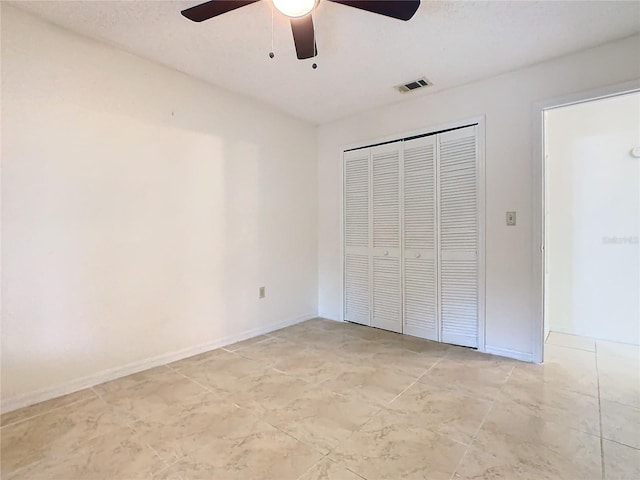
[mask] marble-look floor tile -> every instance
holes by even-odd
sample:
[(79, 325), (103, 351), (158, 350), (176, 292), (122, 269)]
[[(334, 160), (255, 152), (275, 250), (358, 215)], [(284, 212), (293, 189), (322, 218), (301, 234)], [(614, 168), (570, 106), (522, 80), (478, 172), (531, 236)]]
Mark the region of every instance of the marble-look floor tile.
[(487, 368), (496, 368), (500, 367), (507, 370), (511, 367), (523, 363), (512, 359), (495, 355), (483, 353), (471, 348), (455, 346), (449, 346), (445, 356), (449, 360), (454, 360), (467, 363), (472, 366), (483, 366)]
[(237, 351), (239, 356), (259, 361), (264, 365), (272, 365), (283, 359), (299, 355), (308, 348), (308, 345), (304, 345), (275, 337), (270, 338)]
[(258, 336), (247, 339), (224, 347), (224, 349), (228, 351), (235, 352), (248, 347), (264, 341), (273, 338), (265, 335), (258, 335)]
[(317, 344), (346, 341), (355, 337), (351, 331), (329, 330), (314, 328), (302, 328), (296, 329), (295, 326), (290, 328), (273, 333), (275, 337), (300, 344), (300, 345), (309, 344)]
[(349, 331), (354, 328), (354, 324), (347, 322), (343, 321), (331, 320), (320, 317), (317, 317), (306, 321), (301, 324), (309, 328), (313, 328), (325, 331)]
[(195, 364), (181, 364), (176, 366), (177, 371), (182, 375), (212, 391), (216, 391), (222, 394), (226, 394), (235, 390), (236, 383), (242, 378), (262, 371), (270, 365), (229, 352), (222, 352), (214, 357), (203, 362)]
[[(353, 324), (315, 319), (269, 334), (112, 381), (72, 395), (2, 415), (0, 434), (0, 476), (5, 480), (30, 479), (75, 480), (152, 478), (156, 480), (223, 479), (341, 480), (416, 479), (600, 479), (603, 467), (607, 480), (640, 478), (639, 440), (640, 366), (636, 348), (597, 341), (593, 353), (590, 342), (556, 336), (545, 347), (545, 365), (534, 365)], [(598, 437), (601, 417), (604, 440)]]
[(259, 417), (254, 412), (239, 407), (231, 403), (221, 402), (214, 396), (206, 394), (189, 404), (183, 404), (154, 417), (148, 417), (133, 424), (135, 430), (144, 441), (148, 444), (166, 461), (171, 463), (193, 452), (212, 441), (221, 438), (239, 438), (250, 435), (254, 428), (255, 424), (259, 422)]
[(398, 412), (382, 411), (342, 443), (330, 454), (331, 458), (343, 464), (349, 469), (368, 479), (391, 479), (395, 480), (406, 479), (449, 480), (467, 447), (415, 423), (412, 417)]
[(151, 415), (158, 415), (175, 405), (184, 401), (188, 402), (191, 398), (200, 396), (208, 390), (173, 370), (165, 368), (163, 372), (151, 378), (146, 378), (134, 383), (128, 377), (95, 387), (98, 392), (105, 401), (119, 412), (133, 419), (141, 419)]
[(368, 403), (379, 406), (385, 406), (408, 387), (415, 382), (416, 377), (399, 371), (388, 370), (384, 370), (372, 367), (363, 366), (350, 369), (345, 371), (336, 377), (321, 384), (323, 388), (346, 396), (356, 398)]
[(544, 348), (544, 364), (560, 364), (576, 372), (582, 370), (591, 371), (595, 369), (596, 356), (595, 352), (563, 347), (550, 344), (546, 344)]
[(102, 436), (113, 430), (127, 425), (127, 419), (107, 405), (102, 399), (95, 397), (75, 403), (17, 423), (3, 427), (0, 431), (1, 450), (0, 455), (2, 471), (13, 471), (52, 456), (66, 455), (79, 449), (95, 438)]
[(601, 340), (596, 340), (596, 347), (598, 355), (605, 355), (621, 357), (638, 362), (640, 361), (640, 346), (638, 345), (620, 343)]
[(363, 477), (349, 470), (342, 465), (328, 458), (323, 458), (309, 470), (302, 475), (298, 480), (363, 480)]
[(445, 436), (460, 443), (469, 444), (492, 406), (491, 401), (470, 397), (457, 392), (417, 382), (391, 403), (388, 409), (412, 416), (416, 424)]
[(513, 368), (511, 364), (499, 361), (493, 362), (489, 361), (480, 363), (476, 361), (471, 361), (467, 359), (451, 358), (447, 356), (440, 361), (423, 376), (418, 381), (422, 383), (438, 387), (457, 391), (462, 394), (487, 400), (495, 399), (500, 389), (506, 382)]
[(205, 363), (221, 358), (227, 358), (230, 352), (220, 348), (209, 351), (167, 364), (166, 366), (171, 369), (176, 371), (180, 371), (184, 368), (188, 367), (193, 368)]
[(448, 352), (451, 347), (450, 345), (440, 343), (406, 335), (401, 335), (395, 334), (390, 336), (374, 339), (375, 343), (393, 348), (397, 348), (406, 351), (411, 351), (425, 357), (441, 358)]
[(166, 468), (153, 475), (152, 480), (185, 480), (180, 474), (172, 470), (169, 465)]
[(107, 480), (119, 478), (124, 479), (140, 479), (149, 478), (166, 468), (166, 464), (160, 459), (154, 451), (142, 442), (131, 428), (123, 427), (89, 441), (76, 450), (63, 455), (46, 457), (42, 461), (32, 464), (8, 477), (12, 480), (50, 480), (55, 479), (74, 480), (78, 479)]
[(40, 415), (47, 412), (83, 401), (89, 400), (97, 397), (96, 393), (91, 388), (83, 390), (42, 402), (23, 408), (4, 413), (0, 417), (0, 425), (2, 427)]
[(416, 378), (422, 375), (439, 361), (440, 356), (430, 356), (410, 351), (403, 351), (401, 347), (393, 348), (386, 347), (371, 355), (372, 364), (384, 369), (394, 370), (398, 370)]
[(640, 409), (625, 405), (601, 399), (602, 431), (602, 437), (640, 450)]
[[(504, 440), (510, 444), (520, 444), (537, 446), (541, 445), (564, 458), (570, 458), (577, 462), (586, 463), (593, 462), (592, 469), (599, 469), (599, 436), (586, 433), (566, 426), (560, 423), (555, 423), (525, 411), (517, 404), (510, 402), (504, 403), (496, 402), (486, 418), (478, 435), (481, 437), (478, 444), (496, 437), (500, 441)], [(491, 449), (491, 443), (485, 442), (485, 446)]]
[(636, 449), (614, 442), (605, 439), (603, 440), (604, 474), (604, 480), (623, 480), (636, 479), (640, 478), (640, 450)]
[(290, 375), (301, 378), (311, 383), (320, 383), (336, 377), (340, 372), (340, 364), (327, 357), (325, 352), (308, 349), (302, 349), (299, 353), (282, 359), (274, 364), (273, 368), (284, 372)]
[(359, 339), (371, 341), (383, 341), (391, 339), (398, 339), (401, 335), (396, 333), (372, 327), (362, 326), (363, 325), (352, 324), (353, 326), (346, 334)]
[[(530, 417), (520, 417), (516, 415), (504, 415), (498, 412), (489, 419), (458, 466), (454, 478), (474, 480), (513, 479), (524, 480), (597, 479), (601, 478), (600, 438), (568, 429), (558, 428), (552, 424)], [(531, 428), (532, 438), (527, 438), (528, 431), (519, 428)]]
[(595, 362), (595, 356), (589, 352), (570, 349), (563, 349), (586, 355), (585, 364), (576, 366), (573, 362), (565, 363), (560, 359), (546, 360), (543, 365), (522, 363), (515, 366), (511, 377), (533, 382), (544, 382), (550, 384), (555, 384), (560, 387), (574, 392), (597, 397), (598, 393), (598, 377)]
[(600, 435), (599, 403), (596, 396), (585, 395), (571, 391), (554, 383), (549, 383), (516, 375), (512, 375), (498, 396), (498, 404), (511, 404), (509, 408), (514, 411), (518, 411), (525, 415), (531, 415), (594, 435)]
[(600, 395), (604, 399), (640, 408), (640, 362), (625, 357), (621, 357), (606, 355), (597, 355)]
[(170, 383), (177, 378), (176, 373), (166, 366), (159, 366), (107, 382), (92, 387), (96, 394), (101, 397), (111, 394), (117, 394), (121, 392), (127, 392), (137, 388), (139, 385), (143, 385), (159, 383)]
[(190, 479), (259, 480), (295, 480), (321, 459), (322, 455), (301, 442), (265, 423), (256, 423), (251, 434), (242, 438), (222, 438), (211, 441), (198, 450), (179, 460), (169, 468), (167, 473), (177, 474), (186, 479)]
[(234, 391), (230, 393), (228, 399), (242, 407), (249, 409), (260, 415), (271, 410), (283, 408), (294, 399), (304, 396), (307, 392), (317, 387), (297, 377), (272, 369), (266, 369), (244, 377), (237, 381)]
[(583, 350), (593, 352), (595, 352), (595, 339), (584, 337), (562, 333), (556, 332), (551, 332), (548, 337), (546, 343), (548, 345), (552, 345)]
[(378, 412), (379, 407), (361, 401), (354, 397), (347, 397), (316, 387), (286, 404), (283, 408), (273, 409), (265, 414), (264, 419), (272, 425), (313, 447), (323, 454), (327, 454), (358, 429)]

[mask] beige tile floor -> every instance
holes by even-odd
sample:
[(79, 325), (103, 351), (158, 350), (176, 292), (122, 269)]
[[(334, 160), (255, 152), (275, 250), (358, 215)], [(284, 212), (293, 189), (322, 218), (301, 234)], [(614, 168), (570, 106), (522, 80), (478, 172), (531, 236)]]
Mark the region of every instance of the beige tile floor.
[(640, 388), (638, 348), (552, 333), (546, 347), (546, 363), (540, 367), (356, 325), (315, 319), (274, 333), (114, 381), (1, 416), (1, 474), (3, 479), (214, 479), (335, 480), (416, 479), (605, 479), (640, 480)]

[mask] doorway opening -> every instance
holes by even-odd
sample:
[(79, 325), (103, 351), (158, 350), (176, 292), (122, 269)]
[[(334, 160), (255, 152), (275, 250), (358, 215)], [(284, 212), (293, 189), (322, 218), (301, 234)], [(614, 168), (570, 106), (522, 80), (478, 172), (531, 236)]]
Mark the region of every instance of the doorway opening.
[(596, 341), (602, 344), (640, 345), (640, 117), (640, 90), (610, 96), (543, 108), (543, 219), (543, 342), (573, 345), (579, 349), (595, 348)]

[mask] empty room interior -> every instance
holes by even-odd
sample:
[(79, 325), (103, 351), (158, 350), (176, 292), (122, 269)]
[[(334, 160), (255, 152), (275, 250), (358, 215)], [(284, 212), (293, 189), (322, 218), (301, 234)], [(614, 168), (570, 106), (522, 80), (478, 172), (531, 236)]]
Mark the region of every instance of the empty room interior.
[(189, 479), (250, 480), (512, 480), (638, 480), (640, 475), (640, 2), (632, 1), (267, 0), (49, 1), (0, 1), (1, 159), (0, 479), (5, 480)]

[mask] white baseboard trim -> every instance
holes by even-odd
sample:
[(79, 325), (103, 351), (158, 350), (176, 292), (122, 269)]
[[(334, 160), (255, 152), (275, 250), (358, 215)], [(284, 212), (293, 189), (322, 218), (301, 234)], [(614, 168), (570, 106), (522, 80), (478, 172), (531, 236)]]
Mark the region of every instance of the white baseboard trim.
[(90, 387), (125, 376), (163, 365), (222, 347), (257, 336), (262, 335), (317, 317), (317, 313), (308, 313), (281, 322), (256, 328), (200, 345), (152, 357), (141, 361), (133, 362), (123, 366), (105, 370), (55, 386), (16, 396), (3, 399), (0, 406), (0, 411), (4, 413), (75, 392)]
[(507, 349), (485, 345), (485, 352), (491, 354), (515, 359), (520, 360), (525, 362), (534, 363), (533, 357), (533, 353), (528, 353)]

